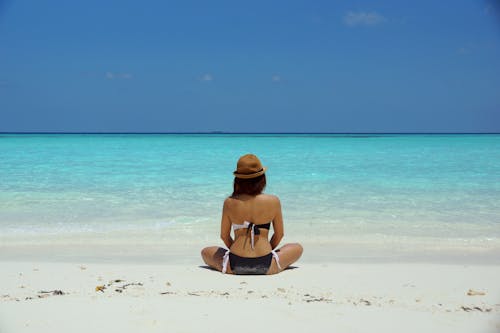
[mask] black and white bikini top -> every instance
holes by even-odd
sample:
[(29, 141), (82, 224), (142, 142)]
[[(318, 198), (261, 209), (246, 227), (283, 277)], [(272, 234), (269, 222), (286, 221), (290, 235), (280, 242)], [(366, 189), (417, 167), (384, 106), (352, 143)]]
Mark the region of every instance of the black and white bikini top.
[(233, 222), (232, 226), (234, 231), (241, 229), (247, 229), (247, 233), (250, 232), (251, 238), (251, 242), (252, 250), (254, 247), (254, 236), (260, 234), (260, 230), (258, 229), (265, 229), (269, 230), (270, 228), (271, 223), (261, 224), (257, 225), (252, 222), (246, 221), (244, 221), (243, 224), (234, 224)]

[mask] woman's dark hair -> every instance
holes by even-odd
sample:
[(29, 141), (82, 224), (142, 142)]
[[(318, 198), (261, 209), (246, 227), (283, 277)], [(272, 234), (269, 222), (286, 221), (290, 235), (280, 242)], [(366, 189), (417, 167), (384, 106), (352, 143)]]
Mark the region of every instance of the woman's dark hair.
[(266, 185), (266, 178), (265, 174), (254, 178), (246, 179), (238, 178), (234, 177), (234, 187), (232, 197), (243, 194), (252, 195), (257, 195), (261, 193), (264, 189)]

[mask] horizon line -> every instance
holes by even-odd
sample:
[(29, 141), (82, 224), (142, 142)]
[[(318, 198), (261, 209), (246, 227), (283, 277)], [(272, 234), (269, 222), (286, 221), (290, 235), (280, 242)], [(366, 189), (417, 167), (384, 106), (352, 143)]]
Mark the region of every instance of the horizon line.
[(162, 134), (166, 135), (170, 134), (175, 135), (210, 134), (247, 135), (254, 134), (281, 135), (310, 135), (314, 134), (325, 135), (354, 135), (394, 134), (407, 134), (411, 135), (426, 134), (444, 135), (445, 134), (500, 134), (500, 132), (435, 132), (431, 131), (427, 132), (421, 132), (417, 131), (413, 132), (241, 132), (219, 131), (183, 131), (159, 132), (150, 131), (152, 132), (133, 131), (129, 132), (121, 131), (46, 131), (0, 131), (0, 135), (5, 134), (136, 134), (145, 135), (149, 134), (154, 135)]

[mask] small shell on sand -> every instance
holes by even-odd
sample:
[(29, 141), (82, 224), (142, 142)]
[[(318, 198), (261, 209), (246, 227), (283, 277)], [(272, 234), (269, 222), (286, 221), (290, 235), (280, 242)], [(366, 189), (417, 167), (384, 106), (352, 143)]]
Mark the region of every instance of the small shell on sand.
[(482, 296), (486, 294), (485, 292), (473, 290), (474, 289), (469, 289), (467, 293), (468, 296)]

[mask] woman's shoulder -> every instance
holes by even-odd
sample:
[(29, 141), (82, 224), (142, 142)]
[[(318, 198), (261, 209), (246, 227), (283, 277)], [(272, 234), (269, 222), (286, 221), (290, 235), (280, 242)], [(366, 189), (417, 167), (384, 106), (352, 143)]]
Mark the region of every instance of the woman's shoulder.
[(256, 198), (258, 198), (262, 200), (275, 201), (279, 201), (279, 200), (278, 196), (271, 194), (266, 194), (262, 193), (256, 196)]
[(255, 199), (260, 202), (267, 204), (275, 205), (279, 205), (280, 203), (278, 196), (270, 194), (258, 194)]
[(230, 196), (231, 197), (227, 197), (224, 201), (224, 207), (229, 207), (235, 204), (236, 202), (235, 198), (234, 198)]

